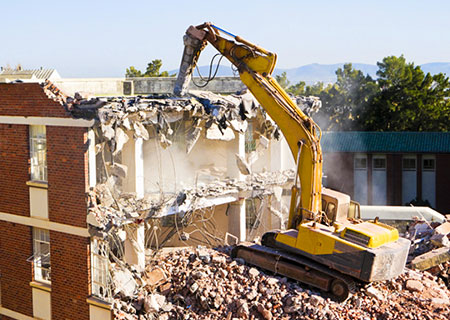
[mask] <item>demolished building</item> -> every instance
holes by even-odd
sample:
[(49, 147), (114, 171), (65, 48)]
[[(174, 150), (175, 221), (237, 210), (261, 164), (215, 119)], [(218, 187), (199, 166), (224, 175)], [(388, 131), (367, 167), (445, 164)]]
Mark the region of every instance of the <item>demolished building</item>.
[[(283, 227), (293, 173), (290, 160), (283, 160), (281, 149), (286, 147), (280, 139), (279, 130), (249, 93), (222, 96), (206, 92), (195, 92), (185, 99), (168, 96), (84, 98), (79, 95), (67, 97), (50, 83), (11, 83), (1, 84), (0, 119), (2, 133), (1, 150), (4, 174), (12, 179), (1, 187), (0, 223), (2, 236), (1, 282), (2, 314), (10, 317), (25, 316), (46, 319), (57, 318), (59, 314), (76, 314), (78, 319), (108, 317), (111, 308), (112, 286), (111, 261), (119, 271), (127, 264), (143, 270), (150, 255), (163, 246), (197, 245), (218, 246), (253, 239), (268, 229)], [(25, 301), (18, 306), (11, 288), (20, 288), (19, 292)], [(75, 285), (68, 287), (63, 279), (68, 273)], [(23, 249), (17, 251), (12, 241), (21, 241)], [(315, 99), (309, 99), (306, 104), (318, 103)], [(78, 297), (69, 301), (65, 297)]]
[[(364, 287), (344, 304), (333, 303), (316, 292), (281, 277), (266, 274), (228, 257), (229, 244), (244, 240), (252, 240), (268, 229), (283, 227), (294, 173), (288, 150), (276, 126), (248, 93), (222, 96), (206, 92), (194, 92), (187, 98), (178, 98), (168, 95), (137, 97), (67, 97), (51, 84), (16, 83), (0, 85), (0, 153), (2, 164), (0, 171), (5, 180), (0, 186), (0, 315), (15, 319), (109, 319), (113, 316), (120, 319), (220, 318), (315, 318), (332, 319), (375, 316), (387, 319), (418, 314), (426, 318), (445, 318), (449, 312), (447, 272), (435, 273), (449, 267), (444, 260), (449, 258), (447, 223), (439, 229), (422, 222), (413, 225), (408, 236), (412, 242), (411, 264), (427, 273), (408, 271), (398, 279)], [(314, 108), (318, 100), (311, 98), (297, 101), (307, 108)], [(191, 246), (187, 249), (166, 252), (160, 247)], [(205, 247), (220, 247), (213, 251)]]

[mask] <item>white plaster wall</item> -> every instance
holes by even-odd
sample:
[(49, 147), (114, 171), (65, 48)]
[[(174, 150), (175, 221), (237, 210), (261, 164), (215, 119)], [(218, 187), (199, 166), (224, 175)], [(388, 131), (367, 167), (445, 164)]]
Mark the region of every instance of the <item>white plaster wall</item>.
[(422, 159), (422, 199), (424, 200), (428, 200), (433, 208), (437, 207), (436, 206), (436, 174), (435, 169), (433, 170), (425, 170), (423, 167), (423, 160), (428, 159), (432, 159), (436, 160), (434, 155), (424, 155)]
[(115, 96), (123, 94), (123, 83), (126, 79), (122, 78), (67, 78), (54, 81), (55, 85), (60, 89), (66, 94), (73, 96), (75, 92), (82, 92), (91, 94), (96, 95), (113, 95)]
[(93, 305), (89, 305), (90, 320), (110, 320), (112, 319), (110, 310)]
[(279, 141), (273, 139), (270, 143), (270, 155), (271, 159), (269, 168), (273, 171), (279, 171), (291, 169), (295, 169), (296, 164), (293, 157), (289, 147), (283, 134)]
[[(189, 154), (186, 153), (186, 147), (184, 142), (174, 142), (173, 145), (165, 149), (160, 146), (158, 139), (152, 138), (148, 141), (144, 141), (144, 173), (145, 177), (144, 184), (146, 193), (158, 193), (161, 189), (165, 192), (170, 193), (175, 193), (185, 188), (212, 182), (216, 177), (223, 178), (227, 176), (237, 178), (239, 173), (235, 170), (236, 166), (235, 156), (239, 149), (238, 145), (239, 141), (236, 139), (229, 141), (210, 140), (205, 138), (205, 133), (202, 131), (201, 136)], [(208, 169), (213, 170), (213, 176), (208, 171)]]
[(416, 198), (417, 192), (417, 179), (416, 170), (405, 171), (405, 169), (402, 173), (402, 205)]
[(48, 219), (48, 190), (44, 188), (38, 188), (29, 186), (30, 204), (30, 215), (37, 218), (44, 219)]
[[(417, 194), (417, 171), (416, 169), (412, 170), (408, 170), (402, 169), (402, 205), (416, 198)], [(411, 155), (409, 156), (405, 156), (402, 158), (416, 159), (416, 155)], [(417, 163), (416, 161), (416, 165), (417, 167)]]
[(37, 288), (32, 288), (33, 310), (33, 317), (45, 320), (50, 320), (51, 318), (51, 293)]
[(361, 204), (367, 204), (368, 200), (368, 190), (367, 185), (368, 187), (367, 174), (367, 169), (355, 169), (354, 172), (354, 200), (360, 203)]
[(386, 155), (374, 155), (372, 161), (373, 162), (372, 167), (372, 205), (387, 205), (387, 182), (386, 167), (383, 169), (379, 168), (375, 168), (374, 163), (376, 159), (384, 159), (386, 165)]
[(136, 183), (135, 160), (135, 141), (133, 137), (132, 133), (128, 133), (129, 140), (124, 146), (122, 150), (122, 164), (127, 165), (127, 177), (123, 180), (122, 185), (124, 192), (136, 192)]

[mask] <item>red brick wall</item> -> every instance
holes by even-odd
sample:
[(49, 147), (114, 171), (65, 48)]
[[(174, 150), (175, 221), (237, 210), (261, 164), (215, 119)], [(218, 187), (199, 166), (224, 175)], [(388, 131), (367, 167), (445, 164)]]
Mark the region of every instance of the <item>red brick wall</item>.
[(54, 231), (50, 231), (51, 248), (52, 280), (51, 305), (53, 320), (81, 319), (89, 319), (89, 307), (85, 300), (89, 295), (90, 270), (89, 261), (89, 239), (82, 237), (62, 233)]
[(32, 317), (32, 289), (29, 285), (32, 280), (32, 263), (26, 261), (32, 254), (32, 237), (31, 228), (23, 225), (0, 221), (0, 256), (1, 288), (2, 306), (9, 309)]
[(349, 195), (353, 198), (354, 181), (353, 176), (353, 154), (349, 153), (326, 153), (324, 156), (324, 172), (327, 176), (327, 183), (329, 188), (345, 193)]
[(70, 117), (62, 105), (49, 98), (38, 83), (4, 83), (0, 85), (0, 116), (27, 116), (50, 117)]
[[(86, 207), (85, 194), (88, 180), (87, 139), (87, 128), (47, 126), (47, 149), (49, 216), (51, 221), (82, 227), (86, 227)], [(89, 238), (80, 237), (62, 233), (50, 231), (52, 275), (52, 289), (51, 298), (53, 319), (89, 319), (89, 309), (86, 299), (89, 295)], [(32, 264), (25, 260), (32, 255), (32, 235), (30, 227), (0, 221), (0, 262), (2, 301), (4, 307), (32, 317), (32, 290), (29, 284), (32, 280)], [(29, 166), (28, 125), (10, 125), (0, 124), (0, 176), (2, 180), (0, 187), (0, 211), (20, 215), (29, 216), (29, 187), (25, 184), (29, 179)], [(0, 84), (0, 116), (69, 117), (61, 105), (48, 98), (38, 84)]]
[(440, 213), (445, 214), (450, 214), (450, 198), (449, 194), (450, 174), (450, 154), (437, 154), (436, 157), (436, 208)]
[(24, 125), (16, 125), (0, 124), (0, 175), (2, 182), (0, 185), (0, 212), (5, 212), (25, 216), (29, 216), (29, 192), (26, 183), (29, 179), (29, 175), (28, 162), (29, 158), (28, 135), (28, 126)]
[(85, 196), (88, 186), (88, 176), (87, 139), (87, 128), (47, 126), (47, 151), (48, 179), (49, 217), (51, 221), (67, 224), (80, 227), (86, 227), (86, 203)]

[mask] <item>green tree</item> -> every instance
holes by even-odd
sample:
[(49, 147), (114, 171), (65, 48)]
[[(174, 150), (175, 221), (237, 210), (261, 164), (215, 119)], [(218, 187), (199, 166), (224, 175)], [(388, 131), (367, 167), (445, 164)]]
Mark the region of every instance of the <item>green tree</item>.
[(130, 67), (126, 69), (126, 76), (127, 78), (136, 77), (142, 77), (142, 72), (138, 70), (133, 66), (130, 66)]
[(368, 107), (373, 96), (378, 90), (377, 83), (369, 75), (365, 75), (359, 70), (354, 69), (351, 63), (343, 65), (343, 68), (338, 68), (336, 72), (337, 80), (335, 84), (327, 90), (325, 100), (323, 104), (323, 111), (329, 115), (329, 121), (328, 130), (356, 130), (361, 129), (358, 121), (362, 112)]
[(364, 129), (370, 131), (449, 131), (450, 101), (447, 97), (450, 91), (449, 79), (441, 73), (432, 76), (430, 73), (425, 74), (420, 67), (406, 61), (403, 55), (399, 57), (390, 56), (377, 63), (379, 68), (377, 72), (380, 89), (373, 97), (368, 107), (361, 113), (359, 121)]
[(303, 95), (304, 95), (305, 91), (305, 87), (306, 85), (304, 81), (301, 81), (296, 84), (288, 87), (286, 91), (296, 96)]
[(160, 59), (155, 59), (148, 63), (145, 73), (142, 72), (138, 70), (133, 66), (129, 66), (131, 67), (126, 69), (126, 78), (133, 77), (174, 77), (176, 74), (171, 75), (166, 71), (159, 72), (162, 66), (162, 60)]
[(287, 78), (287, 76), (286, 72), (284, 72), (280, 75), (276, 75), (275, 78), (278, 83), (283, 89), (287, 89), (289, 86), (290, 82)]
[(148, 63), (146, 71), (144, 74), (145, 77), (160, 77), (161, 75), (160, 70), (162, 66), (162, 60), (158, 59), (154, 59), (156, 60), (152, 60), (152, 62)]

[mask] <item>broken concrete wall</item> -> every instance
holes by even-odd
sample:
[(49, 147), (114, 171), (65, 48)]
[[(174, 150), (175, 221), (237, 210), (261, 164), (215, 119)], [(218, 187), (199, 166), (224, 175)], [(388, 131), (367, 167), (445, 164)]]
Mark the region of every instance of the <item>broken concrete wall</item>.
[(227, 141), (212, 140), (206, 138), (206, 131), (204, 127), (197, 141), (193, 147), (190, 153), (186, 153), (187, 141), (186, 133), (192, 125), (192, 121), (186, 120), (180, 120), (173, 124), (174, 132), (171, 146), (165, 149), (160, 146), (157, 135), (151, 136), (149, 140), (144, 142), (145, 193), (175, 193), (186, 188), (190, 188), (207, 184), (215, 180), (227, 177), (232, 178), (237, 177), (231, 174), (229, 166), (230, 162), (228, 158), (232, 157), (233, 164), (232, 167), (236, 167), (234, 153), (230, 155), (227, 150), (239, 141), (235, 140)]

